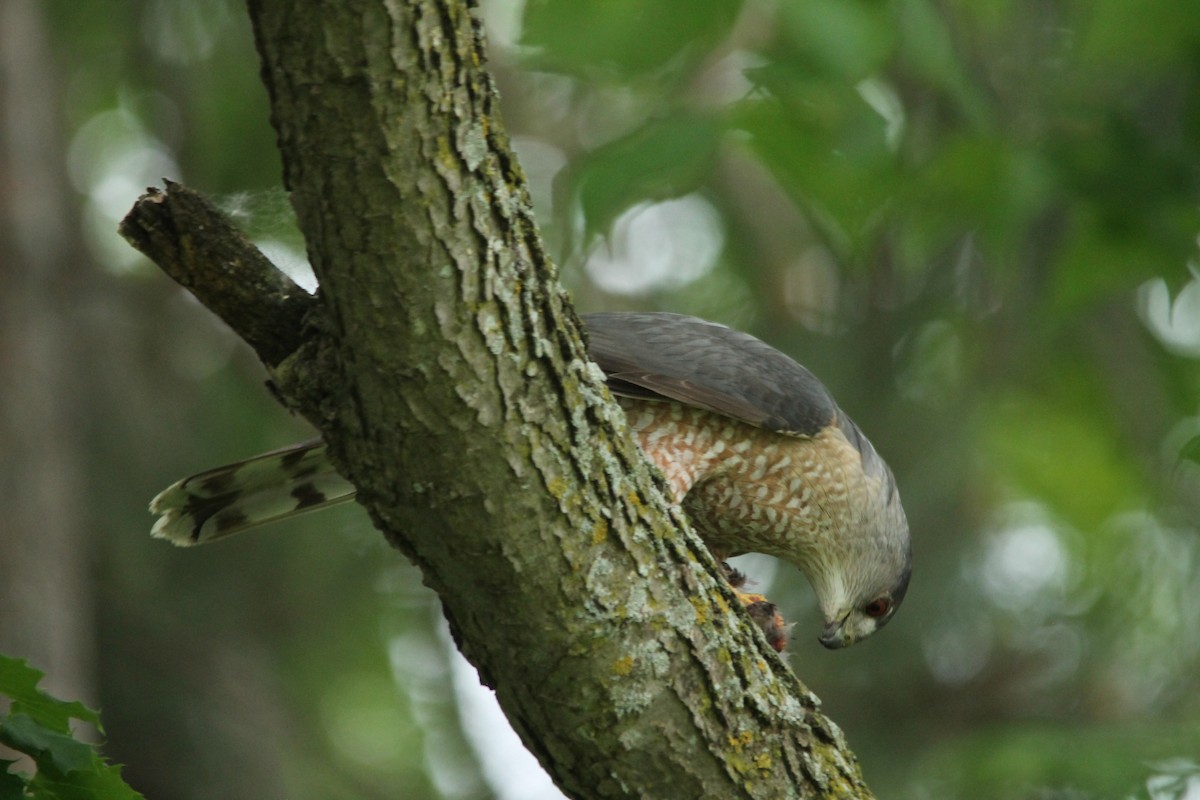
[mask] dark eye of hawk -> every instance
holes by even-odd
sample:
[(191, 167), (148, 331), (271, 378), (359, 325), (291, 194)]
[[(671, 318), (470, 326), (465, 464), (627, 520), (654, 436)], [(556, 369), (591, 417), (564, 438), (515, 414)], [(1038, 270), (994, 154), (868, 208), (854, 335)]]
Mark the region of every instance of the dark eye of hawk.
[(863, 609), (864, 613), (871, 618), (878, 619), (883, 617), (891, 610), (892, 604), (890, 599), (886, 597), (879, 597), (867, 604)]

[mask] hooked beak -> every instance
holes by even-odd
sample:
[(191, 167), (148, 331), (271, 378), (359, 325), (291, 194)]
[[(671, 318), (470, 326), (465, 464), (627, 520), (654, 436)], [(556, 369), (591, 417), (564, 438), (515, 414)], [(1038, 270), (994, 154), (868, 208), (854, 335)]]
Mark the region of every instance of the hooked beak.
[(843, 648), (852, 643), (848, 639), (844, 630), (845, 616), (841, 619), (828, 622), (825, 626), (819, 638), (820, 643), (827, 648), (835, 650)]

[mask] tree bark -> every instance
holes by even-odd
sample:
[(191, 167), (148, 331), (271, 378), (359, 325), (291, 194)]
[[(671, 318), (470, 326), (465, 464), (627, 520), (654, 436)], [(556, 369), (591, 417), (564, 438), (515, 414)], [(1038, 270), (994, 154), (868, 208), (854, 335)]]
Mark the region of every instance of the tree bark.
[[(299, 5), (281, 0), (249, 0), (289, 190), (322, 288), (297, 315), (297, 296), (249, 254), (213, 265), (197, 247), (178, 248), (171, 272), (254, 346), (267, 365), (281, 398), (322, 430), (338, 468), (358, 486), (360, 500), (388, 540), (416, 563), (441, 599), (459, 646), (497, 696), (517, 731), (564, 791), (574, 798), (869, 797), (853, 755), (811, 695), (751, 625), (708, 554), (648, 467), (582, 344), (577, 319), (540, 242), (521, 170), (509, 147), (484, 59), (481, 27), (469, 2), (364, 0)], [(174, 186), (140, 201), (122, 228), (127, 237), (159, 262), (171, 259), (160, 232), (190, 196)], [(244, 290), (223, 289), (219, 277), (231, 262), (260, 297), (257, 324), (247, 323)], [(194, 219), (183, 224), (194, 240), (227, 235)]]

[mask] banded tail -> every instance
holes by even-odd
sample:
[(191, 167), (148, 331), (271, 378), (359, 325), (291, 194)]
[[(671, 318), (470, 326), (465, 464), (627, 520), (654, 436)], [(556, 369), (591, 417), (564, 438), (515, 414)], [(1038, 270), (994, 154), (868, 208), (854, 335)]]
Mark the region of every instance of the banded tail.
[(210, 542), (268, 523), (351, 500), (355, 494), (355, 486), (337, 474), (327, 459), (325, 444), (317, 438), (232, 464), (205, 471), (179, 481), (159, 493), (150, 503), (150, 512), (159, 516), (152, 529), (152, 536), (166, 539), (179, 546), (188, 546)]

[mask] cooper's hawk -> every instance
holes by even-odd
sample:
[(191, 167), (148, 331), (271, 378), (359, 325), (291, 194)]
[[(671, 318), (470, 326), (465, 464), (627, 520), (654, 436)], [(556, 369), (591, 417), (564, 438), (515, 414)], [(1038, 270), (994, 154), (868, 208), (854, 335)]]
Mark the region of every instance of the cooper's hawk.
[[(753, 336), (695, 318), (665, 313), (597, 313), (582, 316), (589, 335), (589, 353), (606, 374), (609, 387), (624, 409), (639, 446), (664, 474), (673, 493), (718, 559), (749, 552), (767, 553), (800, 567), (814, 588), (824, 620), (821, 643), (839, 649), (867, 637), (889, 621), (904, 598), (911, 571), (910, 534), (893, 475), (871, 444), (810, 371)], [(195, 475), (168, 487), (151, 502), (151, 511), (160, 515), (152, 533), (182, 546), (208, 542), (269, 522), (351, 499), (356, 489), (332, 470), (319, 439)]]

